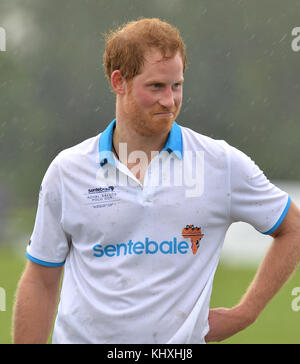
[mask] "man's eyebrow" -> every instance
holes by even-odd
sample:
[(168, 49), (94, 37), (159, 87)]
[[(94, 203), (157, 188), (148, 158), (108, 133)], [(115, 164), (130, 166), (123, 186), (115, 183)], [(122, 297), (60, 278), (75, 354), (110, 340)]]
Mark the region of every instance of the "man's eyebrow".
[[(150, 78), (150, 80), (146, 82), (146, 83), (150, 85), (151, 84), (162, 84), (162, 85), (166, 83), (167, 82), (158, 81), (160, 80), (153, 79), (151, 80)], [(184, 82), (184, 78), (183, 77), (178, 80), (173, 82), (174, 83), (182, 83)]]

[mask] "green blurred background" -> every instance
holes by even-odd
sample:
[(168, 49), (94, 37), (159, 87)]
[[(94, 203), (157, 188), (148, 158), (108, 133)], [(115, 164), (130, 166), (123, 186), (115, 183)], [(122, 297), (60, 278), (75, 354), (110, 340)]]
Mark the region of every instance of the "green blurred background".
[[(292, 29), (300, 24), (300, 3), (296, 0), (251, 0), (153, 0), (149, 1), (133, 0), (0, 0), (0, 26), (6, 30), (6, 52), (0, 52), (0, 286), (6, 291), (6, 312), (0, 311), (0, 343), (9, 343), (13, 300), (18, 281), (25, 264), (24, 252), (33, 227), (40, 183), (49, 164), (59, 151), (101, 132), (114, 115), (114, 98), (105, 79), (102, 64), (104, 42), (102, 34), (128, 21), (141, 17), (159, 17), (178, 27), (187, 46), (189, 64), (185, 74), (184, 100), (178, 123), (217, 139), (223, 139), (251, 156), (271, 180), (292, 183), (295, 196), (300, 195), (300, 120), (300, 53), (292, 50)], [(300, 313), (291, 310), (292, 289), (300, 285), (300, 274), (298, 270), (253, 326), (225, 342), (232, 343), (300, 343)], [(237, 249), (244, 243), (235, 241), (236, 250), (241, 255), (223, 258), (216, 275), (211, 306), (231, 306), (237, 302), (251, 280), (261, 257), (248, 264), (244, 253)]]

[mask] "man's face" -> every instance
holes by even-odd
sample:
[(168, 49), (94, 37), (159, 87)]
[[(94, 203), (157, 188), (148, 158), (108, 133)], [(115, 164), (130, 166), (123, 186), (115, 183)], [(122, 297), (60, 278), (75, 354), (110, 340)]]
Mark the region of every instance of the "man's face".
[(152, 50), (145, 54), (145, 63), (140, 73), (127, 83), (127, 92), (124, 99), (123, 109), (127, 121), (130, 125), (139, 135), (146, 136), (151, 136), (163, 133), (167, 133), (171, 130), (173, 123), (180, 111), (182, 100), (183, 72), (183, 64), (181, 56), (177, 54), (172, 58), (168, 59), (164, 59), (158, 50)]

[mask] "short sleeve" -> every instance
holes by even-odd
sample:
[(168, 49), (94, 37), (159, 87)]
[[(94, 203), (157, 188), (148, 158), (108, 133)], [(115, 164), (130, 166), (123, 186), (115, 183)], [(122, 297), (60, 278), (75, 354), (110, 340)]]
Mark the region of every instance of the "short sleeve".
[(234, 147), (230, 147), (229, 156), (230, 163), (231, 199), (230, 216), (233, 222), (242, 221), (250, 224), (261, 233), (266, 234), (270, 234), (277, 229), (287, 214), (291, 200), (287, 193), (281, 190), (269, 181), (259, 167), (245, 154)]
[(62, 198), (63, 193), (61, 180), (59, 170), (59, 166), (54, 159), (44, 177), (40, 190), (39, 199), (35, 223), (32, 235), (28, 247), (27, 245), (26, 254), (27, 258), (36, 263), (46, 266), (55, 267), (63, 265), (69, 250), (68, 236), (64, 231), (62, 224), (63, 209)]

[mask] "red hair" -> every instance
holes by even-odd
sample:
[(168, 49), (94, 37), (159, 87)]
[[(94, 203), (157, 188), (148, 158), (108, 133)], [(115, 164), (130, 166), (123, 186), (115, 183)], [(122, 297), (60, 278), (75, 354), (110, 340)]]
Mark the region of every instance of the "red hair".
[(105, 35), (106, 45), (103, 60), (106, 76), (110, 82), (111, 74), (116, 70), (120, 70), (123, 77), (127, 80), (132, 80), (135, 76), (139, 74), (144, 63), (144, 55), (149, 48), (154, 48), (159, 50), (164, 58), (173, 58), (178, 51), (183, 61), (183, 70), (185, 70), (187, 62), (186, 55), (186, 48), (178, 30), (173, 26), (157, 18), (145, 19), (144, 18), (139, 20), (130, 22), (125, 24), (119, 28)]

